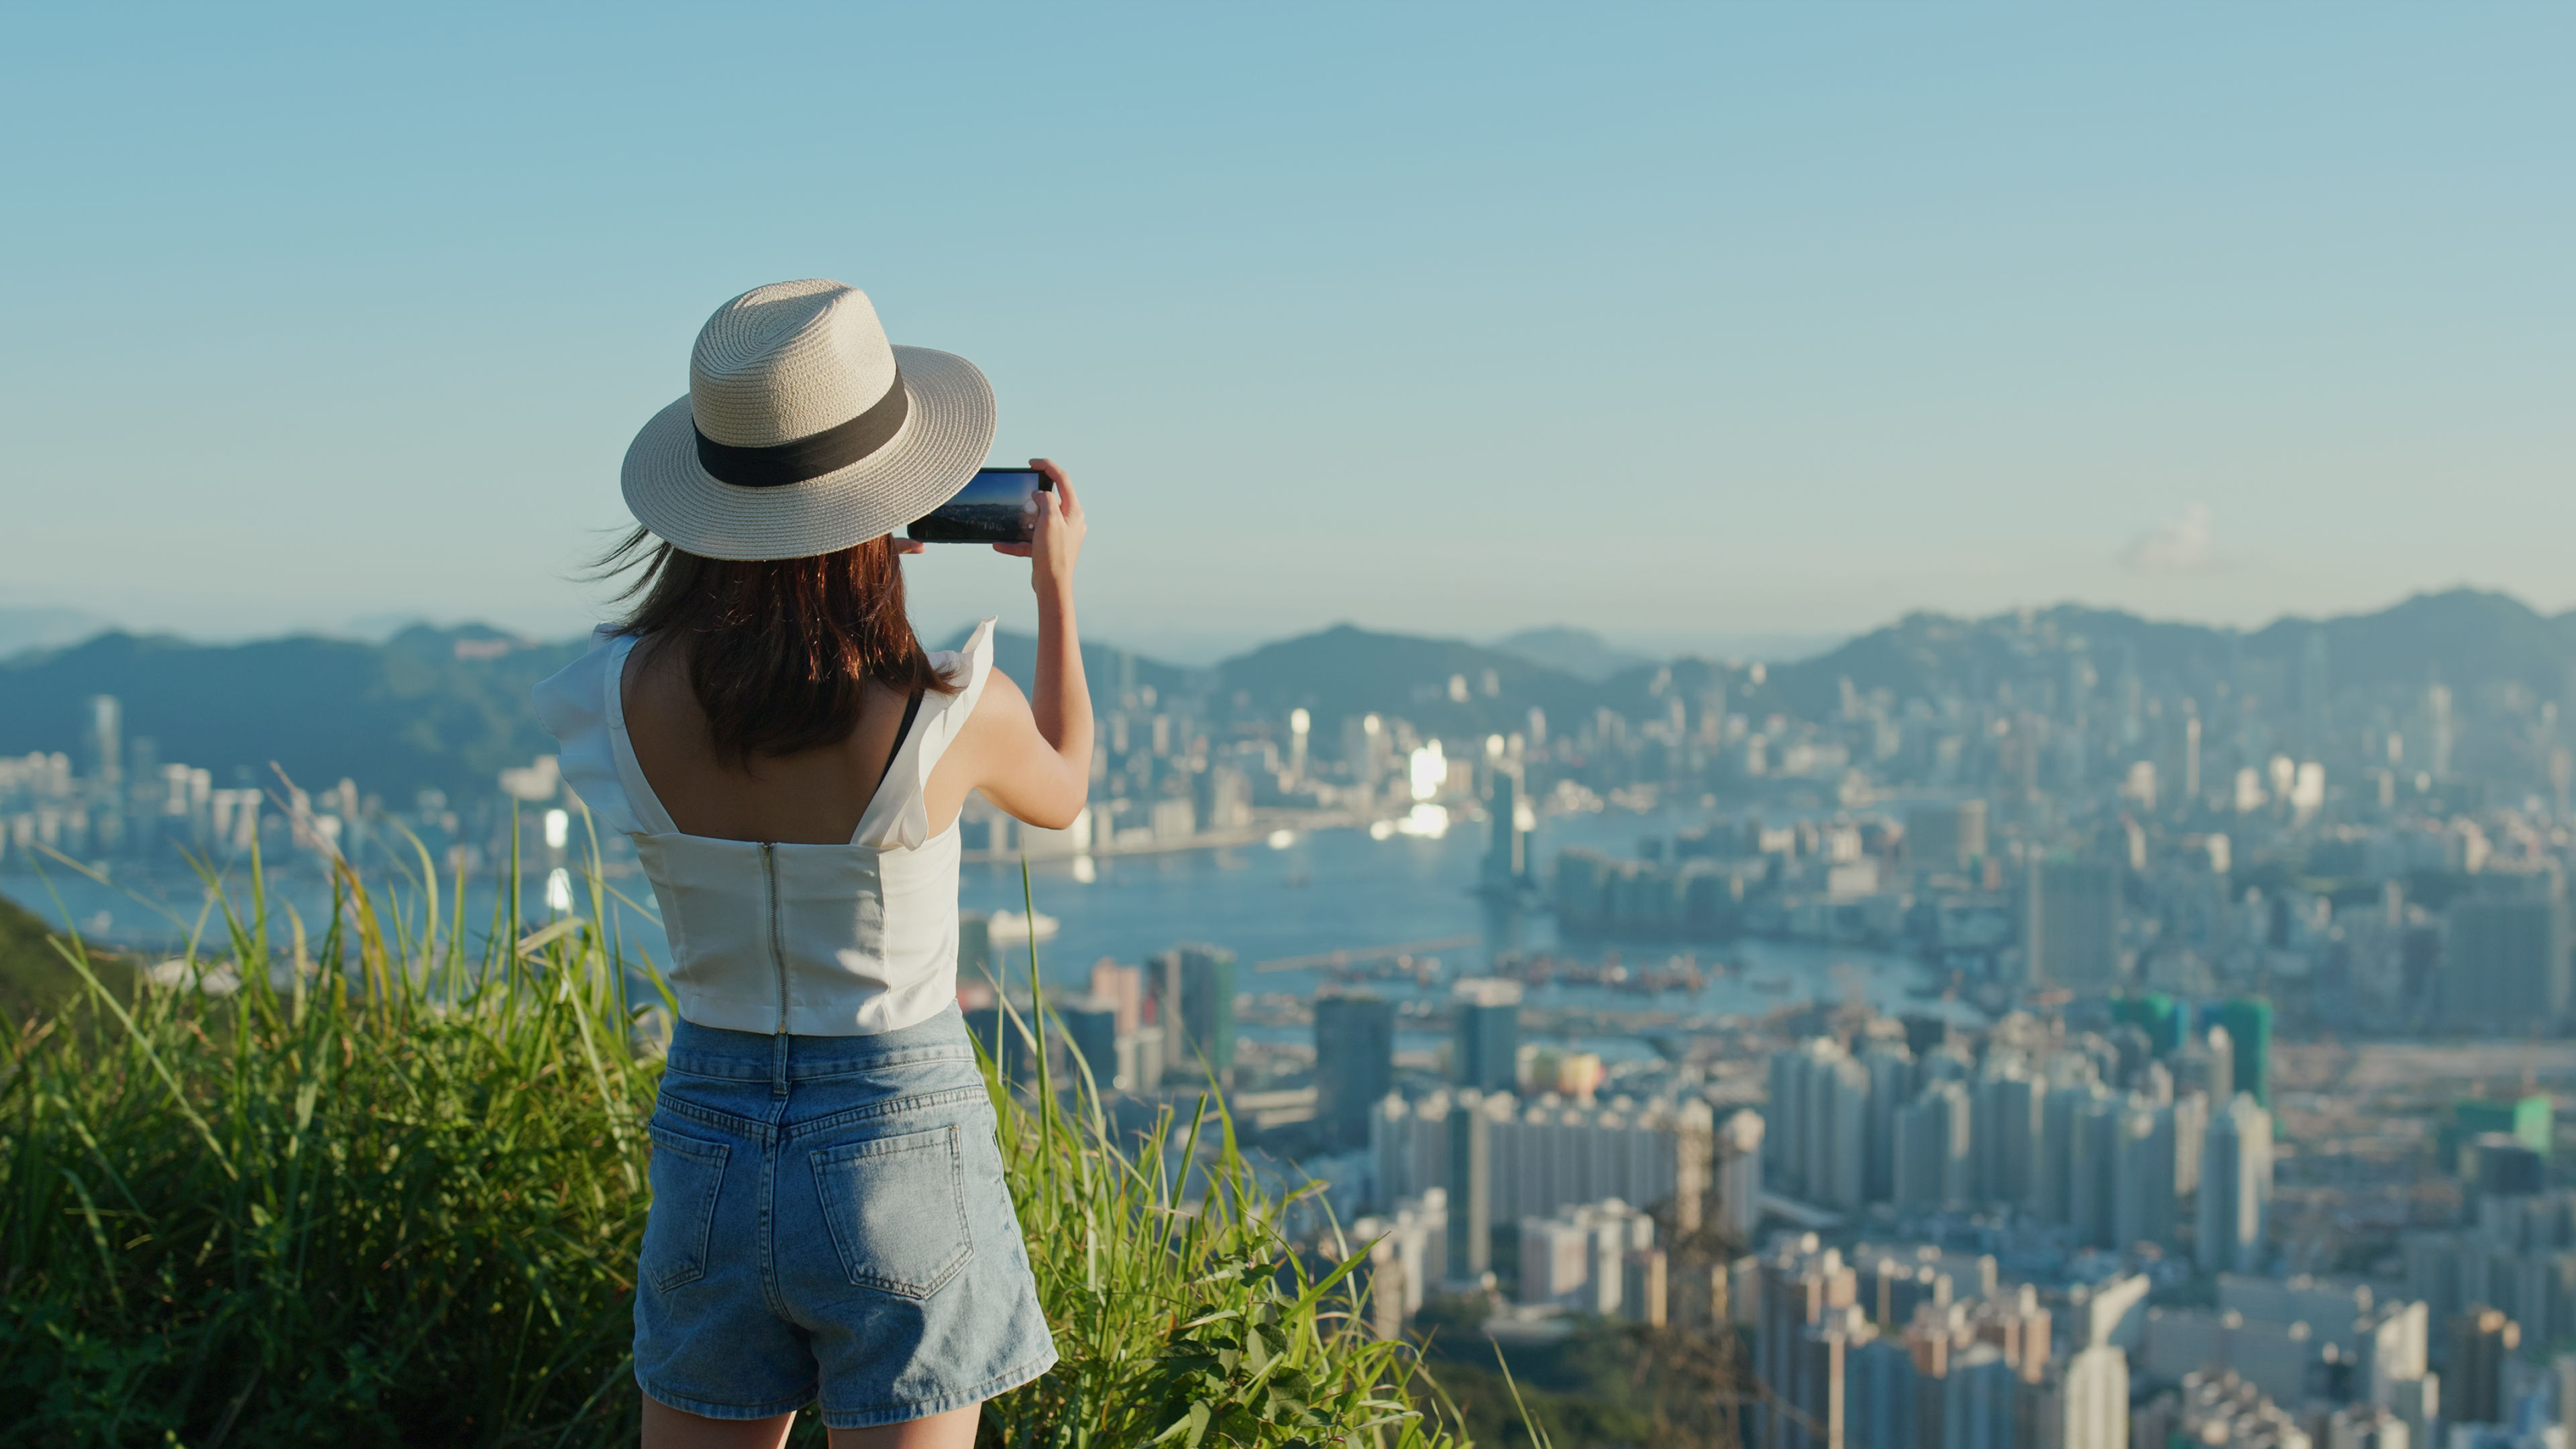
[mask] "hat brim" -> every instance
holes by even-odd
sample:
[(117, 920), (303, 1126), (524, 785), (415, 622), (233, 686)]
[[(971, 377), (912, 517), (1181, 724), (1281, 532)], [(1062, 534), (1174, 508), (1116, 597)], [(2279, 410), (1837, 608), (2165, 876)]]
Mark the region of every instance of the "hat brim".
[(730, 485), (706, 473), (698, 458), (691, 402), (684, 396), (649, 420), (628, 449), (622, 469), (623, 498), (638, 521), (654, 535), (691, 554), (727, 560), (791, 559), (835, 552), (886, 534), (917, 520), (954, 497), (988, 456), (997, 421), (992, 389), (980, 370), (964, 358), (929, 348), (893, 347), (909, 407), (902, 428), (878, 450), (846, 467), (797, 484), (759, 488)]

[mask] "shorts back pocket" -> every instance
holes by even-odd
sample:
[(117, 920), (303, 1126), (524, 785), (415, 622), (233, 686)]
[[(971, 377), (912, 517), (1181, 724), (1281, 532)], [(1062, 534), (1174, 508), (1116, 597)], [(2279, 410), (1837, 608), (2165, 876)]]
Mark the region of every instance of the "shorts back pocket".
[(950, 1281), (972, 1256), (972, 1240), (965, 1213), (960, 1128), (950, 1127), (815, 1150), (810, 1155), (821, 1210), (850, 1283), (924, 1300)]
[(730, 1150), (727, 1146), (682, 1136), (654, 1122), (648, 1129), (654, 1147), (648, 1167), (652, 1198), (639, 1259), (639, 1275), (666, 1291), (703, 1278), (712, 1223)]

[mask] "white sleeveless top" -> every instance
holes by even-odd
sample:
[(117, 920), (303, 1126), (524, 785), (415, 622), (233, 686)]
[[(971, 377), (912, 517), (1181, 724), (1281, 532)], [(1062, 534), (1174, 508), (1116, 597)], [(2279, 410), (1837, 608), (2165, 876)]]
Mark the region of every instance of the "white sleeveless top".
[(991, 670), (994, 620), (986, 619), (961, 651), (933, 654), (931, 662), (953, 681), (963, 667), (963, 687), (955, 694), (928, 693), (848, 845), (746, 842), (683, 834), (657, 799), (635, 756), (623, 718), (621, 679), (635, 639), (602, 627), (584, 656), (535, 687), (534, 698), (542, 724), (560, 743), (561, 774), (600, 825), (631, 836), (654, 890), (672, 952), (667, 976), (683, 1018), (697, 1025), (748, 1032), (835, 1036), (872, 1035), (921, 1023), (954, 1002), (958, 938), (959, 833), (955, 825), (932, 837), (923, 790), (937, 762), (972, 713)]

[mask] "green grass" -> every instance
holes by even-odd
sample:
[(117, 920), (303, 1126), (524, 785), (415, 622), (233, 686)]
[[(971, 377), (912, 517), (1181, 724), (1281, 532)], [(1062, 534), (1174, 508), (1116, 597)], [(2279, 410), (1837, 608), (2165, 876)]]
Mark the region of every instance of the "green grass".
[[(332, 920), (268, 919), (256, 880), (192, 959), (241, 983), (229, 996), (142, 986), (128, 1000), (73, 937), (45, 944), (81, 991), (68, 1008), (0, 1021), (0, 1445), (631, 1445), (638, 1406), (627, 1353), (656, 1063), (630, 1049), (630, 1005), (616, 989), (626, 945), (603, 933), (609, 892), (594, 874), (582, 914), (536, 927), (510, 916), (470, 929), (434, 879), (391, 893), (341, 871)], [(1344, 1254), (1298, 1255), (1276, 1229), (1284, 1203), (1257, 1187), (1220, 1111), (1165, 1116), (1142, 1142), (1114, 1142), (1088, 1089), (996, 1094), (1013, 1191), (1062, 1365), (986, 1408), (984, 1442), (1012, 1446), (1360, 1445), (1430, 1449), (1457, 1445), (1405, 1346), (1371, 1341), (1354, 1326)], [(1175, 1157), (1199, 1164), (1185, 1194), (1164, 1168)]]

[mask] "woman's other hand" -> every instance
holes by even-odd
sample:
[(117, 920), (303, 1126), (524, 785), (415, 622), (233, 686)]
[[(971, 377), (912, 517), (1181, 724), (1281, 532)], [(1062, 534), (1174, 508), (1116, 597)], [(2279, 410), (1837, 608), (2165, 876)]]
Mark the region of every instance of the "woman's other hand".
[(994, 544), (997, 552), (1032, 559), (1032, 588), (1042, 597), (1068, 597), (1078, 557), (1086, 532), (1085, 514), (1063, 470), (1049, 459), (1031, 459), (1029, 465), (1052, 481), (1055, 487), (1036, 494), (1039, 513), (1030, 544)]

